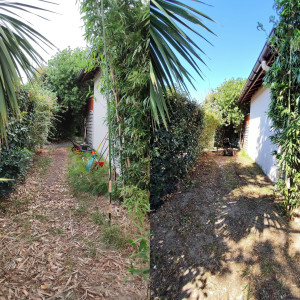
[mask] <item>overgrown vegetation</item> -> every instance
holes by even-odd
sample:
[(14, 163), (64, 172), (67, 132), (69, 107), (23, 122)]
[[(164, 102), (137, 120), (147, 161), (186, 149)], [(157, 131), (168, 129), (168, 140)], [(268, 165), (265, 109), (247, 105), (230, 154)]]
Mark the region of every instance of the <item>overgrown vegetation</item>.
[(219, 121), (219, 125), (216, 131), (215, 137), (215, 141), (217, 145), (222, 145), (224, 138), (229, 138), (232, 143), (235, 143), (239, 138), (239, 134), (242, 129), (243, 122), (246, 114), (250, 111), (249, 103), (243, 104), (238, 104), (238, 99), (241, 92), (245, 83), (245, 79), (237, 78), (238, 79), (231, 78), (233, 79), (226, 80), (218, 87), (210, 92), (207, 96), (202, 105), (207, 114), (213, 114)]
[(20, 118), (15, 117), (11, 111), (9, 113), (9, 120), (7, 132), (7, 141), (1, 144), (0, 153), (0, 177), (15, 179), (14, 181), (4, 182), (0, 182), (0, 198), (3, 197), (12, 191), (14, 185), (17, 181), (25, 176), (26, 172), (30, 166), (31, 159), (37, 147), (41, 146), (46, 142), (56, 108), (56, 102), (54, 94), (44, 89), (37, 85), (29, 85), (27, 86), (19, 87), (16, 92), (20, 111)]
[(271, 90), (271, 101), (270, 105), (269, 116), (272, 120), (272, 127), (276, 133), (271, 138), (274, 144), (278, 146), (278, 150), (274, 154), (278, 162), (279, 168), (281, 175), (277, 183), (277, 188), (284, 198), (283, 202), (285, 209), (289, 211), (300, 205), (300, 102), (299, 98), (300, 92), (300, 24), (300, 2), (297, 0), (275, 0), (275, 6), (280, 18), (278, 22), (275, 22), (275, 33), (270, 39), (270, 46), (276, 57), (271, 69), (267, 72), (264, 82)]
[(199, 144), (203, 147), (201, 148), (206, 149), (210, 150), (213, 149), (216, 133), (217, 130), (220, 125), (220, 122), (216, 115), (212, 112), (204, 110), (203, 126), (203, 130), (199, 139)]
[[(112, 147), (112, 165), (117, 166), (120, 173), (115, 187), (116, 191), (113, 195), (120, 195), (128, 209), (135, 212), (135, 221), (138, 217), (138, 222), (146, 228), (148, 222), (146, 212), (150, 208), (145, 206), (149, 188), (149, 151), (150, 147), (149, 140), (150, 135), (149, 76), (149, 2), (140, 0), (103, 0), (104, 16), (100, 1), (90, 0), (81, 0), (81, 10), (85, 24), (86, 36), (88, 42), (92, 48), (88, 70), (98, 67), (101, 69), (101, 91), (106, 97), (108, 101), (108, 116), (107, 121), (110, 128), (110, 139)], [(148, 268), (140, 270), (130, 270), (131, 274), (138, 273), (143, 276), (147, 274)], [(149, 250), (149, 236), (145, 235), (140, 243), (146, 243)]]
[(199, 142), (203, 127), (203, 112), (197, 104), (189, 100), (185, 94), (175, 93), (169, 97), (168, 102), (169, 118), (167, 122), (167, 129), (161, 126), (153, 129), (151, 144), (151, 168), (150, 185), (151, 195), (150, 202), (152, 207), (155, 207), (161, 203), (161, 198), (166, 195), (174, 191), (176, 184), (183, 178), (187, 171), (193, 164), (199, 156), (203, 146)]
[(89, 173), (86, 169), (86, 165), (91, 158), (92, 157), (91, 153), (80, 153), (69, 151), (69, 155), (68, 176), (71, 183), (72, 190), (75, 194), (80, 192), (82, 193), (86, 192), (95, 195), (103, 195), (107, 194), (108, 190), (108, 185), (107, 181), (108, 175), (108, 171), (107, 162), (103, 167), (99, 167), (92, 169)]
[(59, 52), (50, 60), (41, 77), (44, 87), (45, 87), (56, 94), (59, 107), (56, 115), (55, 130), (50, 138), (61, 139), (75, 135), (81, 135), (83, 131), (84, 121), (87, 104), (86, 100), (93, 87), (93, 82), (89, 80), (82, 83), (77, 80), (79, 74), (82, 69), (87, 63), (88, 55), (87, 50), (75, 49), (68, 48)]

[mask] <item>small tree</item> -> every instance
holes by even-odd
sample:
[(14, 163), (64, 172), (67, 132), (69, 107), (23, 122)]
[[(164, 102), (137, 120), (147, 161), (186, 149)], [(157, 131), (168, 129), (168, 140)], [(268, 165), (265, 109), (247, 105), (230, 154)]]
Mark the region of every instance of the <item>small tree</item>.
[(88, 57), (87, 51), (77, 48), (73, 50), (68, 48), (58, 53), (48, 62), (48, 68), (46, 68), (44, 83), (47, 88), (56, 94), (59, 107), (58, 120), (56, 123), (56, 132), (55, 137), (59, 138), (81, 133), (81, 128), (82, 130), (85, 115), (86, 105), (86, 100), (93, 84), (91, 80), (81, 84), (77, 79), (78, 75), (82, 68), (86, 65)]
[(203, 103), (203, 107), (207, 113), (208, 112), (213, 113), (219, 121), (219, 127), (217, 131), (215, 139), (218, 144), (222, 144), (222, 140), (226, 137), (230, 138), (230, 140), (238, 140), (238, 133), (241, 131), (243, 122), (246, 114), (249, 112), (249, 103), (245, 104), (239, 105), (237, 101), (245, 83), (245, 79), (238, 78), (236, 79), (233, 78), (229, 80), (226, 80), (218, 87), (210, 92), (207, 96)]
[(267, 73), (265, 77), (265, 83), (271, 90), (271, 101), (270, 105), (269, 116), (272, 120), (273, 126), (275, 133), (271, 138), (272, 142), (277, 145), (279, 150), (274, 152), (274, 154), (278, 162), (281, 176), (277, 184), (278, 189), (284, 197), (284, 205), (286, 210), (290, 210), (300, 205), (300, 105), (299, 97), (300, 93), (300, 59), (299, 55), (300, 51), (300, 4), (299, 0), (275, 0), (275, 7), (280, 17), (279, 22), (275, 23), (276, 28), (274, 34), (270, 40), (271, 47), (276, 56), (276, 58), (271, 68)]

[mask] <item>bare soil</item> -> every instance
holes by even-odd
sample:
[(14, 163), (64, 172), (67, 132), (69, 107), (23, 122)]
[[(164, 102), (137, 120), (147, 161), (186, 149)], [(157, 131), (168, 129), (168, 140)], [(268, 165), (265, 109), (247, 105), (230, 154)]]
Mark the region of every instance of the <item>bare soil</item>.
[(264, 299), (268, 300), (287, 299), (300, 299), (300, 227), (298, 223), (289, 220), (284, 216), (275, 199), (272, 183), (263, 174), (260, 168), (245, 156), (225, 157), (218, 153), (206, 153), (198, 162), (186, 181), (179, 186), (179, 190), (168, 198), (162, 207), (151, 215), (150, 223), (151, 229), (151, 299), (212, 299), (217, 300), (236, 299)]
[[(99, 299), (145, 299), (147, 294), (147, 286), (141, 278), (133, 277), (123, 284), (130, 262), (129, 256), (133, 253), (133, 248), (129, 245), (117, 250), (102, 241), (102, 226), (94, 224), (91, 218), (93, 211), (97, 210), (107, 216), (109, 200), (104, 197), (89, 197), (84, 195), (79, 199), (73, 196), (67, 183), (67, 149), (58, 147), (52, 150), (41, 150), (25, 182), (19, 185), (16, 190), (5, 203), (1, 203), (0, 212), (0, 299)], [(132, 225), (121, 206), (114, 203), (112, 211), (112, 225), (117, 224), (126, 232)]]

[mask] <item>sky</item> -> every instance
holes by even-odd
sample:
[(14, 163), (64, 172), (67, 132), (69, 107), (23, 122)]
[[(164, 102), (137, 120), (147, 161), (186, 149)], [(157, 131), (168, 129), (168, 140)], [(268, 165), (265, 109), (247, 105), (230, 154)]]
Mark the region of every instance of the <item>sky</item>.
[[(210, 90), (214, 89), (227, 79), (241, 77), (247, 79), (266, 41), (267, 36), (273, 27), (269, 22), (269, 17), (276, 14), (273, 8), (274, 0), (209, 0), (203, 1), (212, 6), (205, 5), (189, 0), (181, 0), (188, 4), (192, 4), (197, 9), (206, 14), (216, 21), (216, 23), (205, 21), (205, 23), (217, 36), (212, 35), (200, 28), (200, 33), (204, 35), (214, 46), (210, 45), (193, 33), (189, 34), (206, 54), (206, 56), (202, 56), (207, 66), (201, 66), (204, 76), (204, 81), (194, 72), (190, 69), (195, 79), (194, 84), (198, 90), (195, 90), (188, 84), (191, 96), (199, 102), (203, 100)], [(80, 47), (85, 47), (83, 22), (80, 17), (78, 2), (76, 5), (76, 0), (52, 0), (59, 5), (42, 4), (37, 0), (23, 0), (23, 2), (33, 5), (36, 4), (44, 7), (56, 12), (55, 14), (43, 12), (42, 15), (50, 19), (48, 21), (32, 16), (24, 15), (38, 31), (48, 38), (58, 49), (62, 50), (70, 46), (71, 48)], [(48, 49), (48, 53), (41, 52), (46, 62), (57, 52), (57, 48)], [(257, 30), (257, 22), (263, 23), (267, 33)], [(195, 27), (197, 31), (199, 27)]]
[(28, 14), (23, 14), (22, 17), (27, 21), (31, 23), (29, 24), (56, 46), (51, 49), (47, 48), (47, 53), (43, 51), (38, 51), (46, 62), (57, 53), (58, 49), (62, 50), (70, 46), (72, 49), (78, 47), (87, 47), (84, 38), (84, 29), (79, 10), (79, 3), (76, 3), (76, 0), (51, 0), (58, 5), (51, 4), (47, 4), (37, 0), (22, 0), (22, 3), (38, 6), (52, 11), (53, 13), (38, 11), (36, 13), (48, 19), (47, 20)]
[[(205, 77), (203, 81), (202, 79), (186, 65), (193, 75), (195, 79), (194, 84), (198, 90), (194, 90), (189, 84), (190, 95), (200, 103), (211, 90), (216, 88), (227, 79), (241, 77), (247, 79), (260, 53), (273, 26), (269, 21), (269, 16), (275, 16), (276, 12), (273, 8), (274, 0), (206, 0), (205, 3), (212, 5), (211, 7), (188, 0), (183, 0), (187, 4), (193, 3), (194, 7), (207, 15), (216, 21), (216, 24), (210, 21), (205, 21), (205, 25), (211, 29), (217, 36), (210, 34), (201, 28), (199, 33), (203, 34), (214, 46), (209, 45), (195, 34), (189, 34), (196, 41), (198, 45), (207, 55), (202, 57), (208, 67), (200, 65)], [(266, 33), (257, 29), (257, 22), (263, 23)]]

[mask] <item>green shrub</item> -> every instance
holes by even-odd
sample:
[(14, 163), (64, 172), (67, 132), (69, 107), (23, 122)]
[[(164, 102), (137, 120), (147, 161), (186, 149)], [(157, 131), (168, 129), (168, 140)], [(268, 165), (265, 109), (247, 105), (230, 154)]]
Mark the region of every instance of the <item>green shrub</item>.
[(11, 192), (15, 183), (20, 179), (25, 176), (27, 169), (29, 168), (33, 153), (38, 146), (42, 146), (46, 141), (50, 129), (53, 113), (55, 109), (55, 99), (53, 94), (43, 89), (36, 85), (29, 85), (18, 88), (17, 97), (20, 109), (20, 118), (13, 117), (11, 112), (9, 112), (9, 124), (7, 132), (7, 138), (6, 142), (3, 142), (0, 149), (0, 178), (5, 178), (16, 179), (11, 182), (0, 182), (0, 198), (2, 198), (10, 192)]
[(168, 129), (162, 126), (154, 129), (152, 134), (151, 161), (150, 188), (151, 193), (150, 198), (151, 207), (159, 205), (161, 197), (172, 192), (180, 179), (184, 177), (187, 171), (193, 164), (201, 152), (201, 146), (199, 140), (203, 127), (203, 112), (195, 102), (191, 101), (184, 95), (176, 93), (168, 99), (170, 115), (168, 122)]
[(209, 150), (213, 148), (214, 146), (215, 137), (216, 131), (220, 123), (214, 113), (207, 111), (205, 111), (203, 120), (204, 126), (202, 133), (199, 140), (199, 143), (203, 149), (207, 149)]
[(1, 153), (0, 166), (0, 178), (4, 178), (15, 179), (14, 181), (0, 182), (0, 199), (5, 197), (8, 193), (12, 191), (14, 185), (17, 181), (25, 176), (26, 172), (30, 166), (30, 164), (33, 154), (29, 150), (20, 148), (14, 149), (9, 149), (5, 148)]

